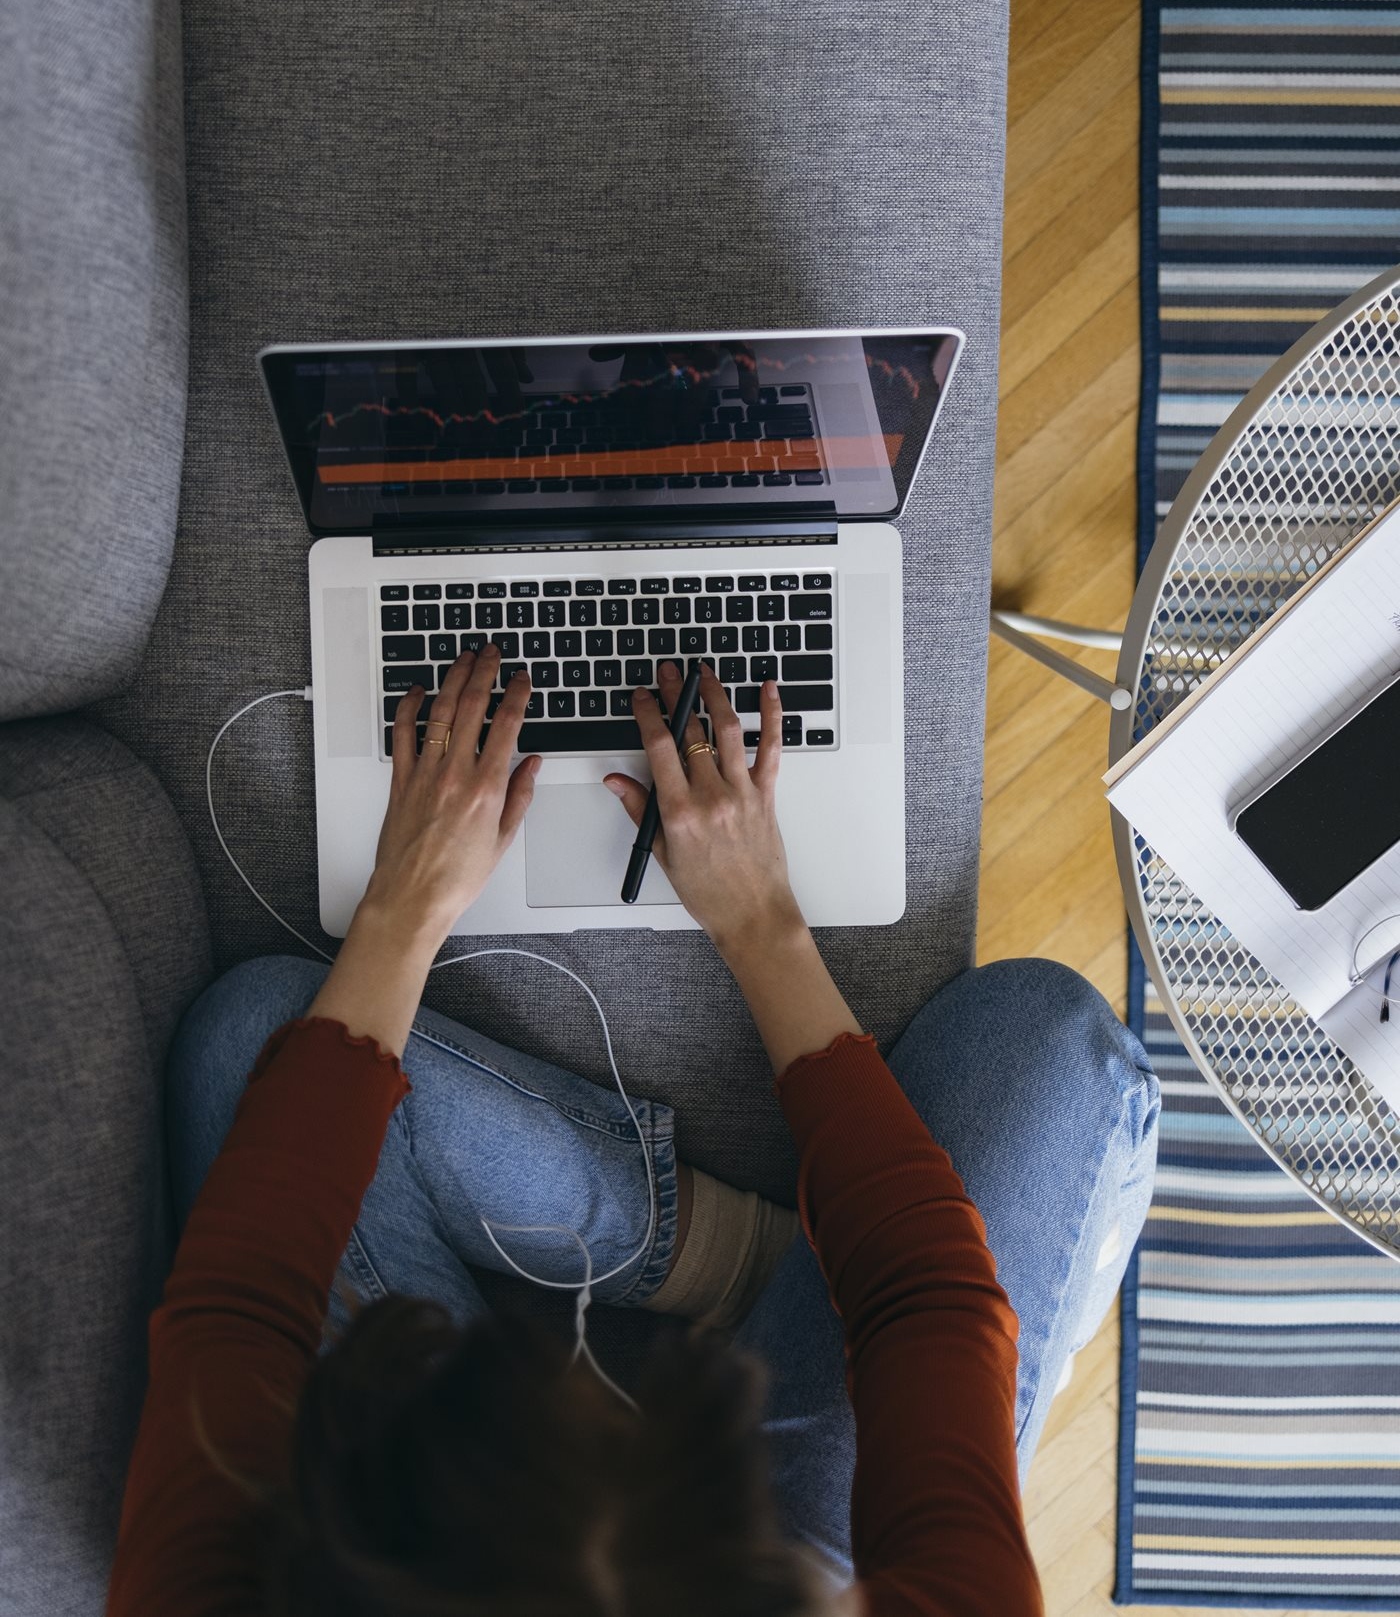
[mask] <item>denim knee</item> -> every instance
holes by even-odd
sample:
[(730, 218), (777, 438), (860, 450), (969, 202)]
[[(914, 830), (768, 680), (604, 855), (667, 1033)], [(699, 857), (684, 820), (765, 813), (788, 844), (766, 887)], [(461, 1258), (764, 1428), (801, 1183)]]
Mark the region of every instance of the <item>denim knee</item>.
[[(917, 1012), (889, 1056), (893, 1064), (905, 1052), (923, 1051), (926, 1055), (957, 1048), (964, 1071), (970, 1062), (997, 1069), (1034, 1068), (1041, 1082), (1073, 1083), (1082, 1097), (1084, 1083), (1110, 1082), (1119, 1097), (1145, 1079), (1155, 1083), (1144, 1047), (1095, 987), (1070, 967), (1038, 957), (997, 961), (965, 971), (942, 988)], [(935, 1059), (909, 1063), (910, 1077), (916, 1082), (923, 1071), (935, 1079), (943, 1063)]]

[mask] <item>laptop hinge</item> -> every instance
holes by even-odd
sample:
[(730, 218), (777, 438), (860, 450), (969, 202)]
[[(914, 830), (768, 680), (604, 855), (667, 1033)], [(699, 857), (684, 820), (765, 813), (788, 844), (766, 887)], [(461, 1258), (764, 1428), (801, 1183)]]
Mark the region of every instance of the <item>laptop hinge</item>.
[(592, 525), (585, 527), (491, 527), (487, 526), (414, 528), (400, 526), (371, 528), (373, 551), (376, 556), (636, 550), (831, 544), (837, 543), (837, 521), (832, 520), (663, 524)]

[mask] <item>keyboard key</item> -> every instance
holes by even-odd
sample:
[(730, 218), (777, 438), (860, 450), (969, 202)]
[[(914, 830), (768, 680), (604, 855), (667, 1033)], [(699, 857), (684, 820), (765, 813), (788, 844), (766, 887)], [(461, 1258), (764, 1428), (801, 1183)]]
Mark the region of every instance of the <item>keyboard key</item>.
[(592, 600), (582, 599), (569, 602), (568, 620), (571, 625), (584, 628), (591, 627), (598, 622), (598, 603)]
[(422, 662), (427, 654), (425, 636), (420, 635), (396, 635), (384, 636), (381, 643), (382, 657), (385, 662)]
[(543, 594), (547, 597), (568, 597), (572, 591), (571, 583), (566, 580), (546, 580), (543, 586)]
[(688, 624), (691, 620), (691, 604), (689, 600), (672, 596), (663, 601), (662, 617), (666, 624), (675, 625)]
[(756, 748), (759, 744), (761, 737), (761, 732), (757, 730), (745, 730), (743, 739), (746, 748)]
[(516, 744), (518, 753), (625, 752), (642, 750), (639, 730), (635, 721), (628, 719), (597, 720), (588, 724), (565, 720), (545, 720), (523, 724)]
[(733, 592), (736, 583), (732, 577), (710, 577), (705, 579), (705, 592), (712, 594)]
[(479, 599), (505, 599), (507, 592), (507, 585), (503, 582), (485, 582), (478, 586)]
[(769, 582), (770, 588), (774, 591), (796, 591), (801, 584), (797, 574), (785, 574), (771, 575)]
[(631, 596), (637, 594), (637, 581), (633, 579), (610, 579), (607, 584), (607, 593), (611, 596)]
[(668, 593), (669, 586), (667, 578), (647, 578), (640, 581), (640, 588), (642, 595), (663, 595)]
[(781, 738), (784, 745), (800, 744), (803, 738), (802, 729), (802, 719), (797, 715), (785, 715), (782, 721)]
[(630, 689), (613, 689), (610, 693), (610, 712), (614, 717), (621, 716), (630, 716), (632, 712), (632, 694)]
[(723, 604), (717, 597), (701, 596), (694, 600), (694, 618), (697, 623), (716, 623), (721, 621), (723, 616)]
[(748, 677), (756, 683), (779, 678), (778, 660), (776, 656), (767, 655), (751, 657)]
[(523, 644), (524, 654), (527, 658), (548, 657), (551, 651), (551, 637), (548, 631), (534, 631), (523, 635)]
[(777, 626), (772, 630), (774, 650), (780, 652), (801, 650), (803, 629), (797, 625), (783, 624)]
[(518, 672), (527, 671), (525, 663), (515, 662), (507, 662), (503, 660), (499, 668), (496, 684), (497, 688), (503, 691), (510, 683)]
[(728, 685), (744, 682), (747, 674), (747, 659), (739, 656), (727, 656), (719, 658), (718, 676), (721, 682)]
[(618, 653), (622, 656), (638, 656), (644, 651), (645, 639), (643, 630), (627, 628), (619, 630), (616, 637)]
[(780, 621), (786, 616), (786, 601), (783, 596), (772, 594), (758, 596), (757, 604), (757, 614), (759, 621), (766, 622)]
[(823, 619), (830, 620), (833, 612), (833, 597), (829, 594), (803, 594), (789, 597), (789, 616), (794, 620)]
[(653, 662), (649, 659), (632, 659), (625, 662), (625, 683), (629, 686), (641, 686), (650, 687), (654, 677)]
[(532, 685), (540, 689), (558, 687), (561, 680), (561, 671), (558, 663), (552, 660), (532, 663), (530, 669)]
[(413, 600), (418, 601), (436, 601), (442, 599), (442, 586), (437, 584), (413, 585)]
[(746, 623), (754, 620), (754, 601), (752, 597), (744, 595), (736, 595), (725, 602), (725, 620), (730, 623)]
[(407, 601), (409, 597), (409, 587), (405, 585), (386, 585), (380, 587), (380, 600), (387, 602)]
[(829, 746), (834, 744), (835, 737), (833, 730), (825, 729), (808, 729), (805, 739), (808, 745), (817, 746)]
[(513, 659), (520, 656), (520, 636), (513, 632), (499, 632), (491, 635), (491, 643), (498, 647), (503, 659), (508, 658)]
[[(808, 651), (831, 650), (833, 643), (833, 629), (829, 623), (809, 623), (805, 630), (805, 646)], [(780, 649), (798, 649), (794, 647)]]
[(647, 653), (653, 657), (672, 657), (676, 654), (677, 634), (674, 628), (654, 628), (649, 631), (647, 637)]
[[(763, 475), (763, 485), (773, 487), (786, 487), (792, 485), (792, 477), (784, 472), (768, 472)], [(784, 431), (780, 430), (770, 435), (780, 437), (786, 436)]]
[(430, 636), (429, 642), (429, 655), (436, 660), (455, 660), (457, 653), (457, 637), (452, 634), (438, 634)]
[(607, 698), (604, 692), (596, 690), (588, 690), (580, 693), (578, 697), (578, 706), (579, 716), (591, 718), (607, 716)]
[(821, 685), (779, 685), (779, 692), (784, 712), (829, 711), (834, 709), (834, 685), (825, 684)]
[(606, 660), (593, 663), (593, 683), (606, 689), (622, 685), (622, 663), (617, 660)]
[(717, 653), (730, 653), (738, 651), (738, 628), (731, 626), (715, 627), (711, 632), (710, 639), (710, 651)]
[(794, 480), (799, 485), (815, 485), (823, 483), (824, 477), (823, 472), (812, 470), (798, 471), (794, 474)]
[(484, 633), (472, 632), (461, 636), (459, 644), (459, 653), (470, 651), (478, 654), (488, 642), (488, 638)]
[(588, 662), (580, 660), (563, 662), (563, 683), (565, 687), (576, 688), (587, 687), (592, 683), (590, 666)]
[(697, 577), (679, 577), (672, 580), (672, 593), (677, 594), (695, 594), (701, 591), (701, 580)]
[(433, 667), (425, 664), (407, 665), (384, 667), (382, 679), (383, 690), (387, 692), (403, 693), (414, 685), (419, 685), (429, 692), (435, 688)]
[(628, 608), (626, 601), (609, 599), (601, 603), (601, 621), (603, 625), (612, 627), (626, 624), (629, 620)]
[[(402, 699), (402, 693), (386, 695), (383, 699), (383, 708), (385, 722), (390, 724), (394, 721), (399, 704)], [(421, 704), (419, 712), (423, 711)]]
[(441, 626), (441, 608), (434, 604), (415, 605), (412, 609), (414, 630), (422, 632), (438, 630)]
[(783, 656), (781, 677), (784, 681), (805, 682), (832, 680), (834, 665), (831, 655)]
[(760, 693), (758, 687), (745, 685), (736, 689), (733, 698), (733, 704), (737, 713), (758, 713), (760, 706)]
[(803, 575), (803, 589), (810, 591), (829, 591), (832, 587), (832, 575), (823, 573), (814, 573)]
[(497, 603), (480, 603), (475, 606), (474, 624), (477, 629), (493, 630), (502, 628), (503, 619), (503, 608)]
[(699, 483), (702, 488), (723, 488), (728, 486), (728, 477), (723, 474), (705, 474), (700, 476)]
[(668, 488), (675, 489), (690, 489), (696, 486), (695, 476), (682, 474), (667, 475), (665, 482)]
[(446, 600), (463, 600), (473, 598), (475, 590), (474, 584), (469, 583), (456, 583), (446, 585)]
[(392, 605), (381, 606), (381, 630), (387, 632), (401, 632), (409, 629), (409, 610), (408, 606)]
[(566, 620), (566, 607), (562, 601), (543, 601), (537, 609), (537, 621), (540, 628), (553, 628), (563, 626)]
[(506, 620), (510, 627), (520, 629), (533, 628), (535, 620), (535, 607), (531, 601), (511, 601), (506, 608)]
[(767, 587), (766, 578), (762, 575), (741, 575), (738, 580), (738, 588), (742, 591), (757, 593), (765, 591)]
[[(544, 711), (544, 694), (534, 690), (528, 698), (525, 709), (525, 719), (537, 719), (543, 717)], [(522, 747), (518, 745), (516, 750), (527, 751), (532, 750), (527, 747)]]
[(770, 629), (762, 623), (744, 627), (741, 632), (741, 647), (747, 653), (762, 653), (769, 651), (770, 641)]
[(585, 647), (589, 657), (611, 657), (614, 651), (614, 638), (611, 630), (594, 630), (585, 634)]
[(518, 581), (510, 583), (510, 596), (517, 598), (530, 598), (537, 597), (540, 593), (540, 588), (538, 583), (534, 581)]
[(679, 635), (681, 655), (694, 655), (704, 653), (707, 649), (707, 632), (704, 628), (682, 628)]
[(548, 692), (547, 709), (550, 718), (571, 718), (575, 716), (576, 697), (572, 690)]
[(386, 757), (392, 756), (393, 748), (393, 731), (392, 726), (384, 728), (384, 750)]
[(575, 630), (560, 630), (555, 632), (552, 655), (556, 658), (571, 657), (580, 657), (583, 653), (583, 635)]
[(450, 605), (445, 606), (444, 613), (444, 626), (450, 630), (468, 629), (472, 627), (472, 607), (468, 605)]
[(600, 596), (604, 594), (604, 582), (600, 579), (578, 580), (575, 585), (575, 595), (589, 597)]
[(661, 603), (653, 598), (638, 598), (631, 602), (631, 620), (634, 625), (652, 625), (660, 622), (660, 613)]
[(735, 474), (731, 480), (731, 486), (738, 488), (757, 488), (760, 482), (758, 475), (747, 474)]

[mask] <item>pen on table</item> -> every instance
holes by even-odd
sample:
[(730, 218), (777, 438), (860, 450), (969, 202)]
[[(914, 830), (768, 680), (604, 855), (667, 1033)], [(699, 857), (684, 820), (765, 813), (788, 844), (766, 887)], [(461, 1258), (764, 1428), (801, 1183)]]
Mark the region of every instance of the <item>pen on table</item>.
[[(635, 904), (651, 854), (654, 838), (660, 822), (659, 808), (656, 788), (653, 784), (631, 853), (621, 893), (622, 901)], [(696, 659), (689, 671), (676, 704), (670, 726), (672, 738), (679, 749), (687, 725), (695, 707), (703, 663)]]

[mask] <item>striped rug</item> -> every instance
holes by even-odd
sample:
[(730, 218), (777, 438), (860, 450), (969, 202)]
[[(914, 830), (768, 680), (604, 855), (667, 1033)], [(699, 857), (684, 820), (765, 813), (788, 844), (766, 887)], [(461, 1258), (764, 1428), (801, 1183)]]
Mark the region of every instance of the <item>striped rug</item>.
[[(1130, 1013), (1164, 1082), (1159, 1175), (1152, 1211), (1125, 1286), (1116, 1601), (1126, 1604), (1400, 1612), (1400, 1264), (1372, 1250), (1293, 1187), (1201, 1079), (1174, 1034), (1133, 949)], [(1139, 460), (1140, 562), (1181, 484), (1218, 428), (1270, 363), (1337, 303), (1400, 259), (1400, 9), (1381, 6), (1168, 5), (1145, 0), (1142, 68), (1143, 390)]]

